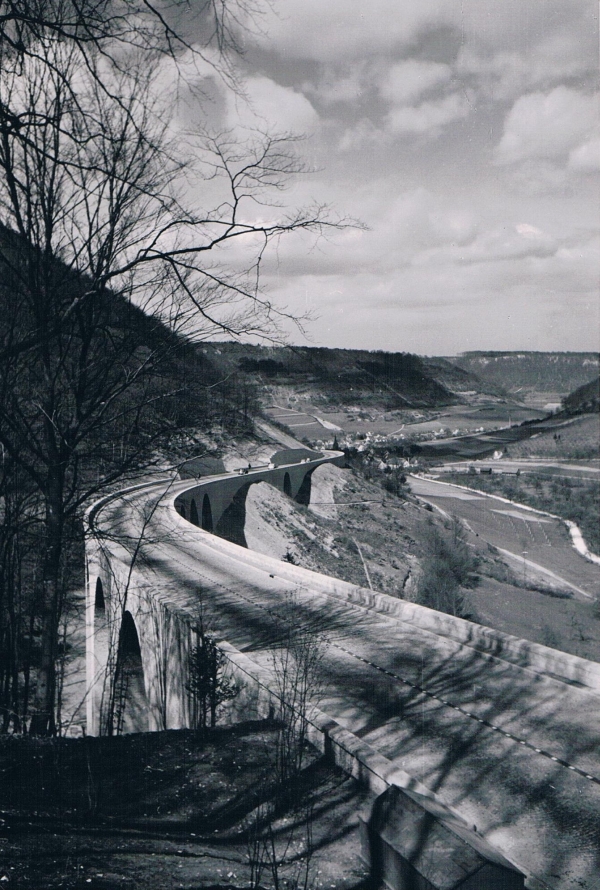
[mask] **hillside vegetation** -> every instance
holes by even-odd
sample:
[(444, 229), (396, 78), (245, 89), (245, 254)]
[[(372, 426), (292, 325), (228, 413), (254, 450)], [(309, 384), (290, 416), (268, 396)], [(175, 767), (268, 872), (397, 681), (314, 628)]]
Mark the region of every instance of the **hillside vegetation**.
[(476, 376), (485, 382), (501, 388), (510, 394), (519, 394), (522, 398), (527, 392), (552, 393), (564, 396), (586, 383), (599, 371), (599, 357), (597, 353), (541, 352), (494, 352), (474, 351), (448, 358), (449, 362)]
[(471, 374), (443, 361), (431, 362), (409, 353), (305, 347), (270, 347), (231, 343), (209, 343), (202, 346), (203, 355), (224, 375), (241, 374), (248, 383), (272, 394), (284, 389), (308, 394), (313, 404), (376, 406), (388, 410), (407, 408), (451, 405), (459, 401), (456, 392), (482, 389), (482, 384)]
[[(61, 639), (72, 591), (83, 583), (82, 516), (85, 507), (106, 490), (148, 470), (161, 450), (176, 462), (176, 444), (191, 446), (200, 431), (216, 426), (225, 434), (247, 427), (252, 404), (250, 393), (233, 376), (225, 380), (196, 347), (121, 295), (102, 287), (92, 288), (88, 279), (0, 225), (0, 443), (2, 447), (0, 478), (0, 731), (21, 731), (39, 717), (36, 733), (54, 732), (54, 713), (60, 693), (60, 663), (68, 645)], [(35, 271), (46, 289), (30, 284), (27, 273), (36, 281)]]
[(510, 444), (509, 456), (516, 458), (558, 458), (564, 460), (581, 460), (598, 459), (600, 455), (600, 420), (597, 414), (584, 414), (573, 418), (567, 423), (549, 425), (549, 429), (543, 430), (541, 424), (531, 438)]
[(573, 392), (563, 399), (563, 412), (569, 415), (578, 415), (588, 413), (598, 413), (600, 410), (600, 377), (579, 387)]

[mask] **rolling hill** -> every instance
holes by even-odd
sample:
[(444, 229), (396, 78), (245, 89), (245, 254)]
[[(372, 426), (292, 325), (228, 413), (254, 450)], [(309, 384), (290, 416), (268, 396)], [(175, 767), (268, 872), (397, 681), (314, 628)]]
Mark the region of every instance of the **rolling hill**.
[(600, 362), (598, 353), (542, 352), (493, 352), (475, 351), (448, 358), (448, 362), (478, 377), (485, 383), (499, 387), (511, 395), (525, 400), (528, 395), (541, 394), (557, 397), (558, 402), (562, 398), (589, 381), (598, 371)]
[(290, 391), (307, 394), (313, 404), (330, 405), (354, 405), (391, 410), (420, 407), (439, 407), (459, 403), (461, 391), (495, 391), (494, 387), (483, 384), (470, 372), (456, 367), (448, 361), (424, 359), (409, 353), (285, 346), (271, 347), (222, 342), (203, 344), (201, 348), (207, 360), (225, 376), (237, 374), (272, 397)]
[(600, 377), (579, 387), (573, 392), (563, 399), (563, 413), (570, 415), (577, 415), (589, 413), (598, 413), (600, 410)]

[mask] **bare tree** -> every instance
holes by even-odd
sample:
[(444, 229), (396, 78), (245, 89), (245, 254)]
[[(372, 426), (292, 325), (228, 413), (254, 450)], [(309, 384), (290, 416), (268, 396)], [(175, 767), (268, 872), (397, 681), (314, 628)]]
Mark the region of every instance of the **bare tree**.
[[(55, 668), (68, 540), (75, 538), (82, 507), (94, 495), (130, 471), (160, 436), (177, 425), (168, 410), (172, 378), (164, 374), (164, 363), (181, 345), (182, 330), (198, 338), (221, 330), (233, 335), (276, 332), (278, 312), (261, 290), (259, 276), (263, 254), (270, 242), (294, 231), (346, 225), (319, 206), (287, 214), (268, 195), (280, 193), (288, 179), (301, 169), (289, 137), (255, 133), (242, 147), (230, 136), (189, 135), (181, 153), (174, 150), (167, 103), (156, 98), (153, 79), (157, 52), (173, 56), (187, 43), (159, 6), (145, 0), (113, 3), (108, 0), (3, 0), (0, 17), (0, 267), (5, 301), (14, 310), (0, 318), (0, 443), (38, 493), (44, 536), (38, 598), (42, 637), (34, 732), (54, 732), (56, 695)], [(236, 17), (252, 13), (253, 3), (200, 4), (207, 44), (215, 39), (222, 57), (236, 45)], [(216, 199), (203, 211), (186, 201), (191, 185), (205, 182)], [(232, 244), (250, 245), (254, 254), (236, 269), (224, 248)], [(186, 4), (175, 3), (169, 13), (186, 11)]]
[[(189, 53), (212, 66), (230, 84), (235, 84), (235, 74), (231, 65), (231, 56), (242, 52), (244, 34), (258, 26), (263, 10), (262, 0), (201, 0), (193, 4), (188, 0), (172, 0), (167, 4), (150, 0), (36, 0), (0, 0), (0, 48), (6, 60), (18, 66), (27, 55), (35, 55), (37, 42), (48, 35), (77, 46), (88, 66), (100, 53), (118, 68), (125, 69), (124, 53), (132, 49), (170, 57), (175, 60), (183, 53)], [(192, 32), (194, 40), (187, 39)]]
[[(265, 785), (271, 789), (272, 799), (261, 801), (255, 810), (248, 834), (247, 849), (251, 889), (258, 890), (268, 881), (275, 890), (284, 887), (306, 890), (313, 885), (312, 870), (314, 807), (309, 790), (302, 787), (302, 775), (307, 759), (308, 733), (312, 711), (318, 706), (324, 690), (323, 669), (326, 641), (323, 634), (309, 625), (297, 598), (293, 595), (285, 599), (283, 607), (278, 610), (282, 632), (278, 646), (272, 653), (273, 691), (276, 698), (275, 716), (277, 728), (269, 778), (265, 777)], [(295, 816), (285, 834), (280, 833), (273, 821), (291, 808)]]

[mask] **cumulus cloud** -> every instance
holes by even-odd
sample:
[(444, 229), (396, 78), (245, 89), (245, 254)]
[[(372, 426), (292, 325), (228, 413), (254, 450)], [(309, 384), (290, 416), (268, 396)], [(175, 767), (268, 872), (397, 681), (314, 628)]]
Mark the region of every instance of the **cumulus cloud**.
[(303, 92), (317, 99), (326, 106), (341, 102), (354, 102), (359, 99), (363, 92), (368, 87), (370, 72), (368, 63), (363, 59), (363, 63), (359, 61), (348, 70), (346, 66), (327, 67), (321, 73), (317, 82), (306, 81), (303, 85)]
[(405, 105), (414, 104), (414, 102), (433, 89), (447, 83), (452, 75), (450, 65), (414, 59), (408, 59), (392, 66), (386, 73), (379, 86), (379, 90), (383, 98), (394, 104)]
[(556, 253), (558, 245), (555, 239), (538, 228), (525, 222), (511, 227), (496, 227), (481, 233), (469, 243), (462, 245), (450, 245), (425, 251), (416, 256), (413, 262), (416, 265), (426, 265), (432, 262), (441, 263), (449, 262), (462, 264), (485, 263), (534, 257), (549, 257)]
[(251, 111), (230, 97), (222, 100), (226, 122), (316, 132), (309, 144), (314, 168), (324, 170), (312, 184), (297, 182), (284, 201), (303, 204), (309, 193), (367, 222), (370, 232), (336, 234), (315, 246), (308, 236), (285, 240), (263, 266), (274, 295), (299, 313), (313, 306), (322, 316), (310, 331), (314, 341), (330, 345), (408, 349), (438, 354), (469, 348), (590, 348), (597, 291), (597, 255), (581, 233), (592, 231), (598, 218), (587, 176), (600, 165), (600, 146), (592, 131), (597, 112), (586, 85), (597, 66), (593, 4), (586, 0), (419, 0), (373, 0), (367, 7), (362, 0), (278, 0), (266, 17), (258, 53), (250, 43), (245, 60)]
[(370, 143), (379, 142), (380, 144), (388, 140), (388, 136), (384, 131), (380, 129), (368, 118), (361, 118), (352, 126), (345, 129), (339, 141), (338, 146), (341, 152), (355, 151), (365, 147)]
[(409, 45), (427, 23), (449, 21), (453, 14), (449, 7), (456, 5), (454, 0), (404, 0), (400, 15), (397, 0), (372, 0), (368, 7), (360, 0), (301, 0), (278, 0), (271, 13), (266, 17), (260, 41), (265, 47), (276, 46), (278, 50), (292, 57), (337, 62), (398, 46)]
[(502, 138), (496, 150), (496, 158), (501, 163), (511, 163), (532, 158), (556, 158), (568, 155), (590, 132), (597, 118), (597, 100), (579, 91), (560, 86), (548, 93), (536, 92), (523, 96), (516, 101), (506, 119)]
[(569, 157), (568, 164), (569, 168), (578, 172), (591, 172), (600, 170), (600, 136), (596, 136), (571, 150)]
[(319, 125), (319, 117), (315, 109), (303, 93), (280, 85), (273, 80), (264, 76), (255, 76), (247, 79), (245, 83), (245, 97), (240, 97), (231, 91), (226, 93), (226, 123), (229, 128), (240, 126), (265, 128), (279, 132), (311, 133)]
[(310, 274), (283, 284), (282, 296), (287, 306), (314, 309), (319, 315), (318, 323), (309, 326), (313, 344), (355, 348), (405, 350), (432, 355), (451, 355), (466, 349), (482, 349), (593, 350), (598, 322), (597, 277), (592, 266), (579, 259), (559, 253), (548, 257), (520, 257), (483, 264), (452, 264), (400, 267), (382, 277), (374, 270), (364, 270), (352, 276)]
[(467, 97), (462, 94), (453, 93), (439, 100), (424, 102), (415, 107), (408, 106), (392, 109), (387, 118), (387, 125), (392, 132), (399, 135), (438, 135), (448, 124), (464, 118), (469, 114), (470, 106)]
[(320, 63), (345, 61), (378, 53), (394, 53), (411, 46), (426, 33), (443, 29), (453, 29), (461, 38), (460, 42), (473, 41), (480, 45), (508, 51), (531, 49), (532, 44), (552, 33), (572, 35), (579, 41), (580, 48), (593, 53), (595, 10), (588, 0), (543, 0), (505, 0), (500, 4), (491, 0), (403, 0), (400, 8), (397, 0), (371, 0), (367, 8), (362, 0), (284, 0), (279, 0), (264, 17), (261, 33), (257, 38), (263, 47), (272, 47), (292, 58), (312, 59)]
[(575, 80), (595, 71), (597, 65), (591, 52), (582, 52), (581, 36), (571, 33), (559, 33), (519, 51), (513, 49), (497, 51), (484, 47), (477, 40), (463, 45), (458, 55), (455, 66), (457, 75), (468, 79), (481, 95), (493, 100), (513, 100), (526, 93), (536, 90), (548, 90), (567, 81)]
[[(410, 265), (414, 257), (426, 251), (439, 249), (445, 246), (467, 244), (476, 237), (478, 228), (477, 218), (470, 207), (443, 200), (425, 188), (421, 187), (390, 195), (389, 185), (382, 181), (356, 190), (356, 194), (345, 199), (345, 210), (360, 215), (369, 226), (367, 231), (348, 230), (334, 234), (325, 242), (315, 248), (310, 236), (293, 238), (281, 243), (276, 259), (279, 272), (282, 276), (294, 278), (308, 274), (353, 276), (369, 269), (385, 278), (398, 267)], [(264, 268), (270, 268), (275, 259), (266, 260)]]

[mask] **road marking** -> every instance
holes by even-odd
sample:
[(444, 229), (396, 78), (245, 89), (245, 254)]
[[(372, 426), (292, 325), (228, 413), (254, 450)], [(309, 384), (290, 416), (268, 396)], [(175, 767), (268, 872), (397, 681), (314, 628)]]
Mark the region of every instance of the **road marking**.
[[(547, 759), (564, 767), (595, 784), (600, 785), (600, 778), (589, 774), (583, 770), (516, 736), (499, 726), (495, 725), (462, 707), (452, 703), (417, 683), (413, 683), (400, 675), (369, 660), (363, 656), (357, 654), (338, 643), (330, 639), (328, 644), (354, 659), (393, 679), (398, 681), (412, 689), (419, 691), (428, 698), (454, 710), (514, 742)], [(200, 579), (204, 580), (243, 600), (251, 606), (267, 613), (277, 621), (288, 624), (290, 620), (279, 614), (276, 609), (256, 602), (233, 588), (202, 574), (196, 569), (192, 569), (193, 573)], [(177, 560), (183, 566), (190, 572), (190, 567)]]

